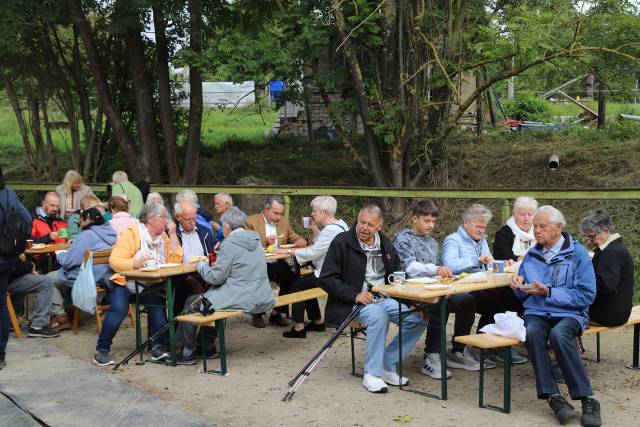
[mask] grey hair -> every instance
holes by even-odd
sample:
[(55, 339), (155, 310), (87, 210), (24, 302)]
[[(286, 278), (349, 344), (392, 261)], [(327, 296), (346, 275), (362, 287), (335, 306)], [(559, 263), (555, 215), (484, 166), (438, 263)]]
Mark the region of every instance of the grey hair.
[(526, 208), (530, 208), (534, 212), (538, 209), (538, 202), (534, 198), (527, 196), (521, 196), (516, 198), (513, 207), (513, 216), (515, 217), (517, 213), (520, 209)]
[(231, 231), (243, 227), (247, 219), (247, 215), (241, 210), (237, 207), (233, 207), (228, 210), (220, 217), (220, 221), (224, 224), (228, 225)]
[(614, 228), (611, 217), (607, 211), (603, 209), (595, 209), (587, 212), (586, 216), (582, 219), (579, 226), (580, 230), (583, 234), (591, 232), (595, 232), (599, 234), (605, 230), (612, 232), (614, 231)]
[(145, 224), (152, 218), (159, 215), (163, 215), (168, 218), (168, 213), (166, 208), (163, 204), (157, 203), (148, 203), (144, 205), (139, 214), (139, 221), (144, 224)]
[(310, 203), (311, 208), (317, 208), (318, 210), (327, 212), (330, 215), (335, 215), (337, 208), (337, 202), (335, 198), (331, 196), (316, 196)]
[(196, 210), (197, 210), (195, 202), (191, 200), (184, 199), (179, 201), (174, 204), (174, 213), (178, 215), (183, 213), (182, 203), (189, 203), (193, 205), (195, 211)]
[(176, 201), (189, 200), (195, 202), (193, 203), (198, 203), (198, 198), (196, 194), (193, 190), (189, 189), (182, 189), (181, 191), (177, 193), (176, 197)]
[(219, 198), (222, 203), (229, 203), (232, 207), (233, 205), (233, 200), (230, 194), (226, 193), (217, 193), (214, 198)]
[(164, 201), (160, 193), (156, 192), (152, 192), (148, 194), (146, 199), (146, 203), (156, 203), (152, 201), (154, 198), (158, 198), (162, 201), (158, 203), (160, 203), (164, 205)]
[(374, 204), (370, 204), (361, 208), (358, 214), (358, 217), (364, 212), (372, 213), (377, 215), (382, 222), (384, 221), (383, 213), (380, 207)]
[(115, 184), (119, 184), (128, 180), (128, 176), (126, 172), (122, 171), (117, 171), (113, 173), (112, 178), (112, 183)]
[(543, 213), (548, 215), (548, 219), (550, 223), (555, 224), (561, 224), (564, 228), (566, 225), (566, 221), (564, 216), (561, 211), (554, 207), (549, 205), (545, 205), (538, 208), (536, 212), (536, 216), (539, 214)]
[(265, 199), (264, 206), (265, 209), (268, 209), (272, 207), (273, 202), (276, 202), (284, 206), (285, 205), (285, 201), (283, 197), (279, 195), (270, 195)]
[(463, 212), (462, 217), (463, 221), (472, 221), (478, 219), (488, 222), (490, 222), (493, 216), (491, 212), (487, 207), (482, 204), (473, 204)]

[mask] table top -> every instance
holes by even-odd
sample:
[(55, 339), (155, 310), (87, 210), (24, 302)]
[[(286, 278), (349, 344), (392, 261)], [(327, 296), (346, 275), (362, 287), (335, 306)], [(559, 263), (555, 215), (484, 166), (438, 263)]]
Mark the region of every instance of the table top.
[(401, 286), (389, 285), (377, 286), (373, 288), (373, 292), (378, 292), (389, 297), (407, 299), (431, 303), (437, 302), (438, 298), (449, 295), (482, 290), (491, 289), (508, 286), (512, 274), (501, 274), (493, 276), (489, 282), (465, 283), (457, 283), (447, 284), (447, 289), (426, 289), (424, 284), (412, 284), (408, 283)]
[(53, 253), (58, 250), (66, 250), (70, 247), (70, 243), (66, 242), (62, 243), (57, 243), (47, 244), (42, 248), (37, 249), (33, 248), (25, 250), (25, 254), (46, 254)]
[[(265, 253), (265, 257), (267, 261), (277, 260), (291, 258), (289, 257), (294, 257), (294, 254), (282, 253), (284, 254), (277, 254), (267, 255), (267, 253)], [(303, 249), (309, 248), (307, 247), (300, 247), (298, 248), (290, 248), (294, 250)]]
[(148, 281), (153, 280), (164, 279), (175, 276), (192, 273), (196, 271), (197, 263), (192, 263), (180, 264), (180, 266), (159, 268), (157, 271), (142, 271), (139, 269), (121, 272), (120, 274), (128, 279), (141, 280)]

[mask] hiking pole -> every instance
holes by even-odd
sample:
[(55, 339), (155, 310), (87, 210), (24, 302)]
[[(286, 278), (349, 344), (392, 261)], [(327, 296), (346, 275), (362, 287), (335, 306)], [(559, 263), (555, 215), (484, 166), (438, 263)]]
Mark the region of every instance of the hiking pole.
[[(126, 364), (133, 358), (147, 347), (150, 342), (164, 333), (168, 330), (168, 328), (174, 325), (176, 321), (176, 318), (169, 320), (157, 331), (144, 342), (141, 344), (131, 353), (113, 367), (114, 372), (121, 364)], [(202, 303), (203, 309), (198, 311), (205, 315), (211, 314), (211, 303), (203, 295), (199, 295), (193, 302), (186, 307), (184, 309), (178, 316), (191, 313), (194, 308), (199, 304)]]
[(283, 396), (282, 401), (290, 401), (298, 389), (306, 379), (307, 379), (311, 372), (340, 336), (344, 329), (349, 326), (352, 321), (357, 317), (364, 305), (356, 305), (341, 325), (338, 327), (330, 338), (316, 354), (288, 383), (290, 387), (286, 394)]

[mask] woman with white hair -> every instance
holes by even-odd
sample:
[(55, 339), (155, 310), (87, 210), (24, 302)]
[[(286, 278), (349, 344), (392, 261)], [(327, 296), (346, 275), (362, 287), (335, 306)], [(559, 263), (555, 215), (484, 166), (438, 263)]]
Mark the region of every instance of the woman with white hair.
[(128, 175), (123, 171), (117, 171), (113, 173), (111, 187), (111, 196), (125, 196), (128, 203), (129, 213), (137, 218), (144, 204), (142, 193), (135, 185), (128, 180)]
[(442, 262), (447, 267), (455, 274), (466, 272), (474, 272), (486, 270), (487, 266), (493, 259), (487, 241), (487, 237), (485, 233), (488, 225), (492, 218), (492, 214), (488, 208), (481, 204), (474, 204), (465, 210), (462, 216), (463, 224), (459, 226), (456, 232), (447, 236), (444, 240), (443, 245)]
[(60, 196), (60, 209), (65, 221), (66, 222), (73, 213), (81, 208), (80, 202), (85, 195), (95, 195), (89, 186), (85, 185), (81, 174), (74, 170), (68, 170), (65, 175), (63, 183), (57, 186), (55, 191)]
[(528, 249), (536, 243), (533, 228), (533, 218), (538, 207), (538, 203), (534, 198), (526, 196), (521, 196), (515, 199), (512, 216), (506, 221), (506, 225), (499, 229), (496, 234), (493, 246), (493, 253), (495, 258), (499, 260), (506, 260), (521, 261)]

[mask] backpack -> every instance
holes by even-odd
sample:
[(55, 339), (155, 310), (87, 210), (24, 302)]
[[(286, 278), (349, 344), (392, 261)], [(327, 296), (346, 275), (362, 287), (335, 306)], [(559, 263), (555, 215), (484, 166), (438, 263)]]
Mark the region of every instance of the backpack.
[(30, 237), (31, 231), (29, 225), (18, 211), (13, 206), (9, 206), (9, 201), (8, 192), (5, 190), (6, 198), (6, 207), (0, 201), (0, 208), (3, 212), (3, 218), (0, 222), (0, 257), (7, 258), (12, 258), (24, 252), (26, 245), (26, 240)]

